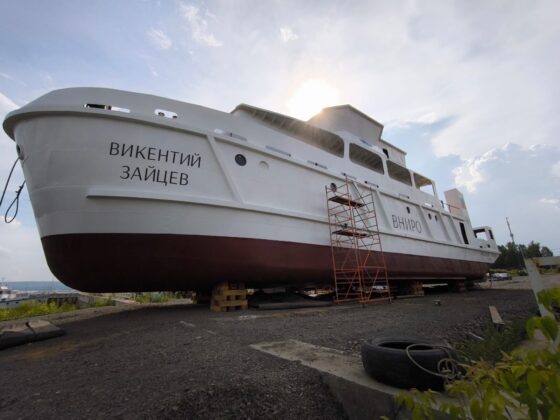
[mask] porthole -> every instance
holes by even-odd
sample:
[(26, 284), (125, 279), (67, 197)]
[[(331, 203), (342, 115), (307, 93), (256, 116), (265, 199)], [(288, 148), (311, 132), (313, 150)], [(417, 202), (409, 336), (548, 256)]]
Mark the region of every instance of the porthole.
[(432, 217), (432, 216), (429, 212), (428, 216), (431, 221)]
[(237, 154), (235, 157), (235, 161), (238, 165), (243, 166), (245, 166), (247, 162), (247, 161), (244, 155), (240, 154)]
[(410, 207), (407, 206), (406, 209), (408, 214), (412, 213), (411, 212)]

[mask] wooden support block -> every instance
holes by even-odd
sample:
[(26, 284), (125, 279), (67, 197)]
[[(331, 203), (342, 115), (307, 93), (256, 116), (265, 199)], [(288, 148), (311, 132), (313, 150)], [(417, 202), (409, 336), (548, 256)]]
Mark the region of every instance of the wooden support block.
[(397, 293), (391, 292), (398, 297), (405, 296), (409, 297), (416, 296), (424, 296), (423, 284), (422, 281), (409, 281), (405, 282), (398, 282), (398, 288)]
[(221, 290), (217, 291), (213, 291), (213, 297), (217, 297), (223, 300), (242, 299), (246, 299), (247, 294), (247, 290)]
[(247, 303), (247, 299), (229, 300), (221, 300), (213, 298), (212, 301), (212, 305), (225, 307), (230, 306), (240, 306)]
[(248, 308), (247, 295), (247, 291), (244, 287), (244, 283), (232, 283), (224, 282), (214, 286), (212, 293), (210, 309), (215, 312), (221, 312), (237, 310), (243, 310)]
[(496, 328), (499, 329), (503, 328), (504, 324), (504, 323), (496, 307), (492, 305), (490, 306), (489, 307), (490, 315), (493, 323)]
[(229, 305), (224, 306), (220, 305), (216, 305), (212, 304), (210, 307), (211, 311), (216, 312), (224, 312), (238, 310), (246, 310), (248, 307), (247, 301), (243, 303), (238, 305), (229, 306)]
[(467, 289), (464, 281), (455, 281), (453, 282), (448, 282), (448, 286), (451, 291), (460, 293), (468, 291), (467, 290)]

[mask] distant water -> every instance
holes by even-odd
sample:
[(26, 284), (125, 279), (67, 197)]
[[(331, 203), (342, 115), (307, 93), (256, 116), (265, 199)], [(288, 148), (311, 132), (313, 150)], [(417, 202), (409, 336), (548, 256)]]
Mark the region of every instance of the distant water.
[(73, 289), (68, 287), (62, 283), (56, 280), (52, 281), (22, 281), (6, 282), (3, 284), (14, 290), (21, 291), (32, 292), (30, 291), (45, 292), (63, 292), (76, 291)]

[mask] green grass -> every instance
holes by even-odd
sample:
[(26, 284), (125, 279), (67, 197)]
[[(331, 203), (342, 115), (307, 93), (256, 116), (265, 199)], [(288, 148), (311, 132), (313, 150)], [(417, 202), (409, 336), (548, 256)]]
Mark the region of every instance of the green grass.
[(102, 298), (94, 300), (94, 301), (95, 302), (91, 303), (90, 307), (96, 307), (113, 306), (116, 304), (115, 303), (111, 297), (106, 297), (108, 298)]
[(151, 293), (140, 293), (135, 295), (134, 298), (135, 301), (141, 303), (164, 303), (168, 301), (173, 297), (173, 293), (155, 292)]
[(456, 348), (464, 358), (469, 359), (474, 361), (483, 360), (494, 363), (498, 362), (502, 357), (502, 353), (511, 351), (527, 338), (525, 326), (526, 320), (517, 320), (507, 324), (501, 331), (497, 330), (491, 322), (487, 324), (479, 335), (484, 339), (480, 340), (474, 338), (463, 341), (457, 344)]
[(25, 302), (16, 307), (12, 308), (0, 309), (0, 321), (31, 317), (70, 311), (78, 309), (77, 305), (67, 303), (59, 306), (55, 303), (42, 303), (35, 301), (28, 301), (30, 302)]

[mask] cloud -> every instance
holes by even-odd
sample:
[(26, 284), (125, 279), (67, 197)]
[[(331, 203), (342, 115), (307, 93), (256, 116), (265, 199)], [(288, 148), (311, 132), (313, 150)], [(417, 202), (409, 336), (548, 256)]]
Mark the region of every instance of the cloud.
[(26, 83), (25, 83), (6, 73), (0, 72), (0, 77), (1, 77), (10, 81), (16, 82), (21, 85), (23, 86), (27, 86)]
[[(17, 219), (9, 224), (4, 223), (4, 214), (15, 196), (14, 191), (23, 181), (23, 174), (21, 168), (18, 164), (15, 169), (0, 210), (0, 260), (1, 276), (8, 280), (43, 280), (52, 278), (45, 260), (37, 230), (32, 220), (28, 196), (25, 190), (20, 198), (20, 212)], [(14, 142), (0, 128), (0, 181), (2, 190), (7, 177), (8, 173), (17, 157), (15, 150)], [(18, 108), (17, 104), (7, 96), (0, 92), (0, 121), (4, 120), (5, 115), (12, 110)], [(23, 222), (24, 218), (31, 222), (27, 225)]]
[[(181, 3), (180, 8), (181, 13), (190, 29), (192, 38), (199, 44), (209, 47), (219, 47), (223, 46), (223, 43), (217, 39), (212, 33), (208, 31), (208, 23), (199, 13), (199, 8), (193, 5)], [(211, 17), (214, 15), (208, 15)]]
[(30, 226), (19, 224), (16, 229), (10, 225), (5, 224), (2, 219), (0, 222), (0, 265), (2, 268), (2, 276), (7, 281), (49, 280), (52, 276), (46, 262), (37, 230), (34, 226)]
[[(555, 161), (560, 155), (560, 147), (541, 145), (524, 148), (517, 144), (510, 143), (500, 148), (493, 149), (480, 156), (465, 160), (462, 165), (454, 169), (455, 182), (458, 187), (464, 187), (470, 192), (476, 192), (479, 186), (484, 183), (499, 184), (510, 187), (505, 190), (517, 189), (521, 181), (524, 186), (530, 183), (536, 184), (531, 189), (552, 185), (548, 182), (550, 172), (555, 165)], [(556, 183), (560, 184), (558, 179)]]
[(560, 178), (549, 177), (551, 168), (560, 158), (560, 146), (535, 146), (527, 148), (511, 143), (501, 148), (494, 149), (479, 157), (464, 161), (456, 175), (457, 186), (466, 187), (465, 197), (474, 225), (487, 224), (494, 227), (500, 243), (505, 243), (507, 239), (504, 219), (507, 215), (510, 219), (516, 236), (523, 243), (535, 240), (554, 248), (560, 247), (557, 229), (553, 229), (559, 216)]
[(453, 173), (455, 176), (455, 182), (457, 186), (466, 188), (470, 192), (476, 191), (477, 185), (484, 181), (488, 181), (488, 180), (484, 173), (485, 167), (490, 161), (498, 159), (499, 150), (493, 149), (480, 156), (466, 160), (462, 165), (454, 169)]
[(148, 33), (149, 38), (152, 43), (157, 49), (164, 50), (168, 50), (173, 44), (171, 39), (161, 30), (157, 30), (152, 28)]
[(9, 112), (19, 107), (14, 102), (9, 98), (2, 93), (0, 91), (0, 116), (3, 117)]
[[(0, 182), (4, 182), (13, 163), (17, 156), (15, 150), (14, 142), (5, 134), (4, 130), (0, 126)], [(0, 122), (2, 122), (7, 114), (11, 111), (18, 108), (17, 104), (7, 96), (0, 92)], [(20, 175), (21, 171), (16, 170), (15, 179), (18, 183), (22, 177)], [(3, 183), (0, 188), (3, 188)]]
[(554, 164), (551, 171), (553, 175), (557, 176), (555, 177), (560, 177), (560, 161), (559, 161)]
[(539, 201), (544, 204), (554, 205), (555, 206), (559, 204), (560, 202), (560, 200), (559, 199), (541, 198)]
[(281, 40), (285, 43), (296, 40), (300, 37), (299, 36), (293, 32), (293, 30), (289, 27), (281, 27), (280, 30), (280, 36)]
[(14, 81), (17, 80), (8, 74), (1, 72), (0, 73), (0, 77), (2, 77), (8, 80)]

